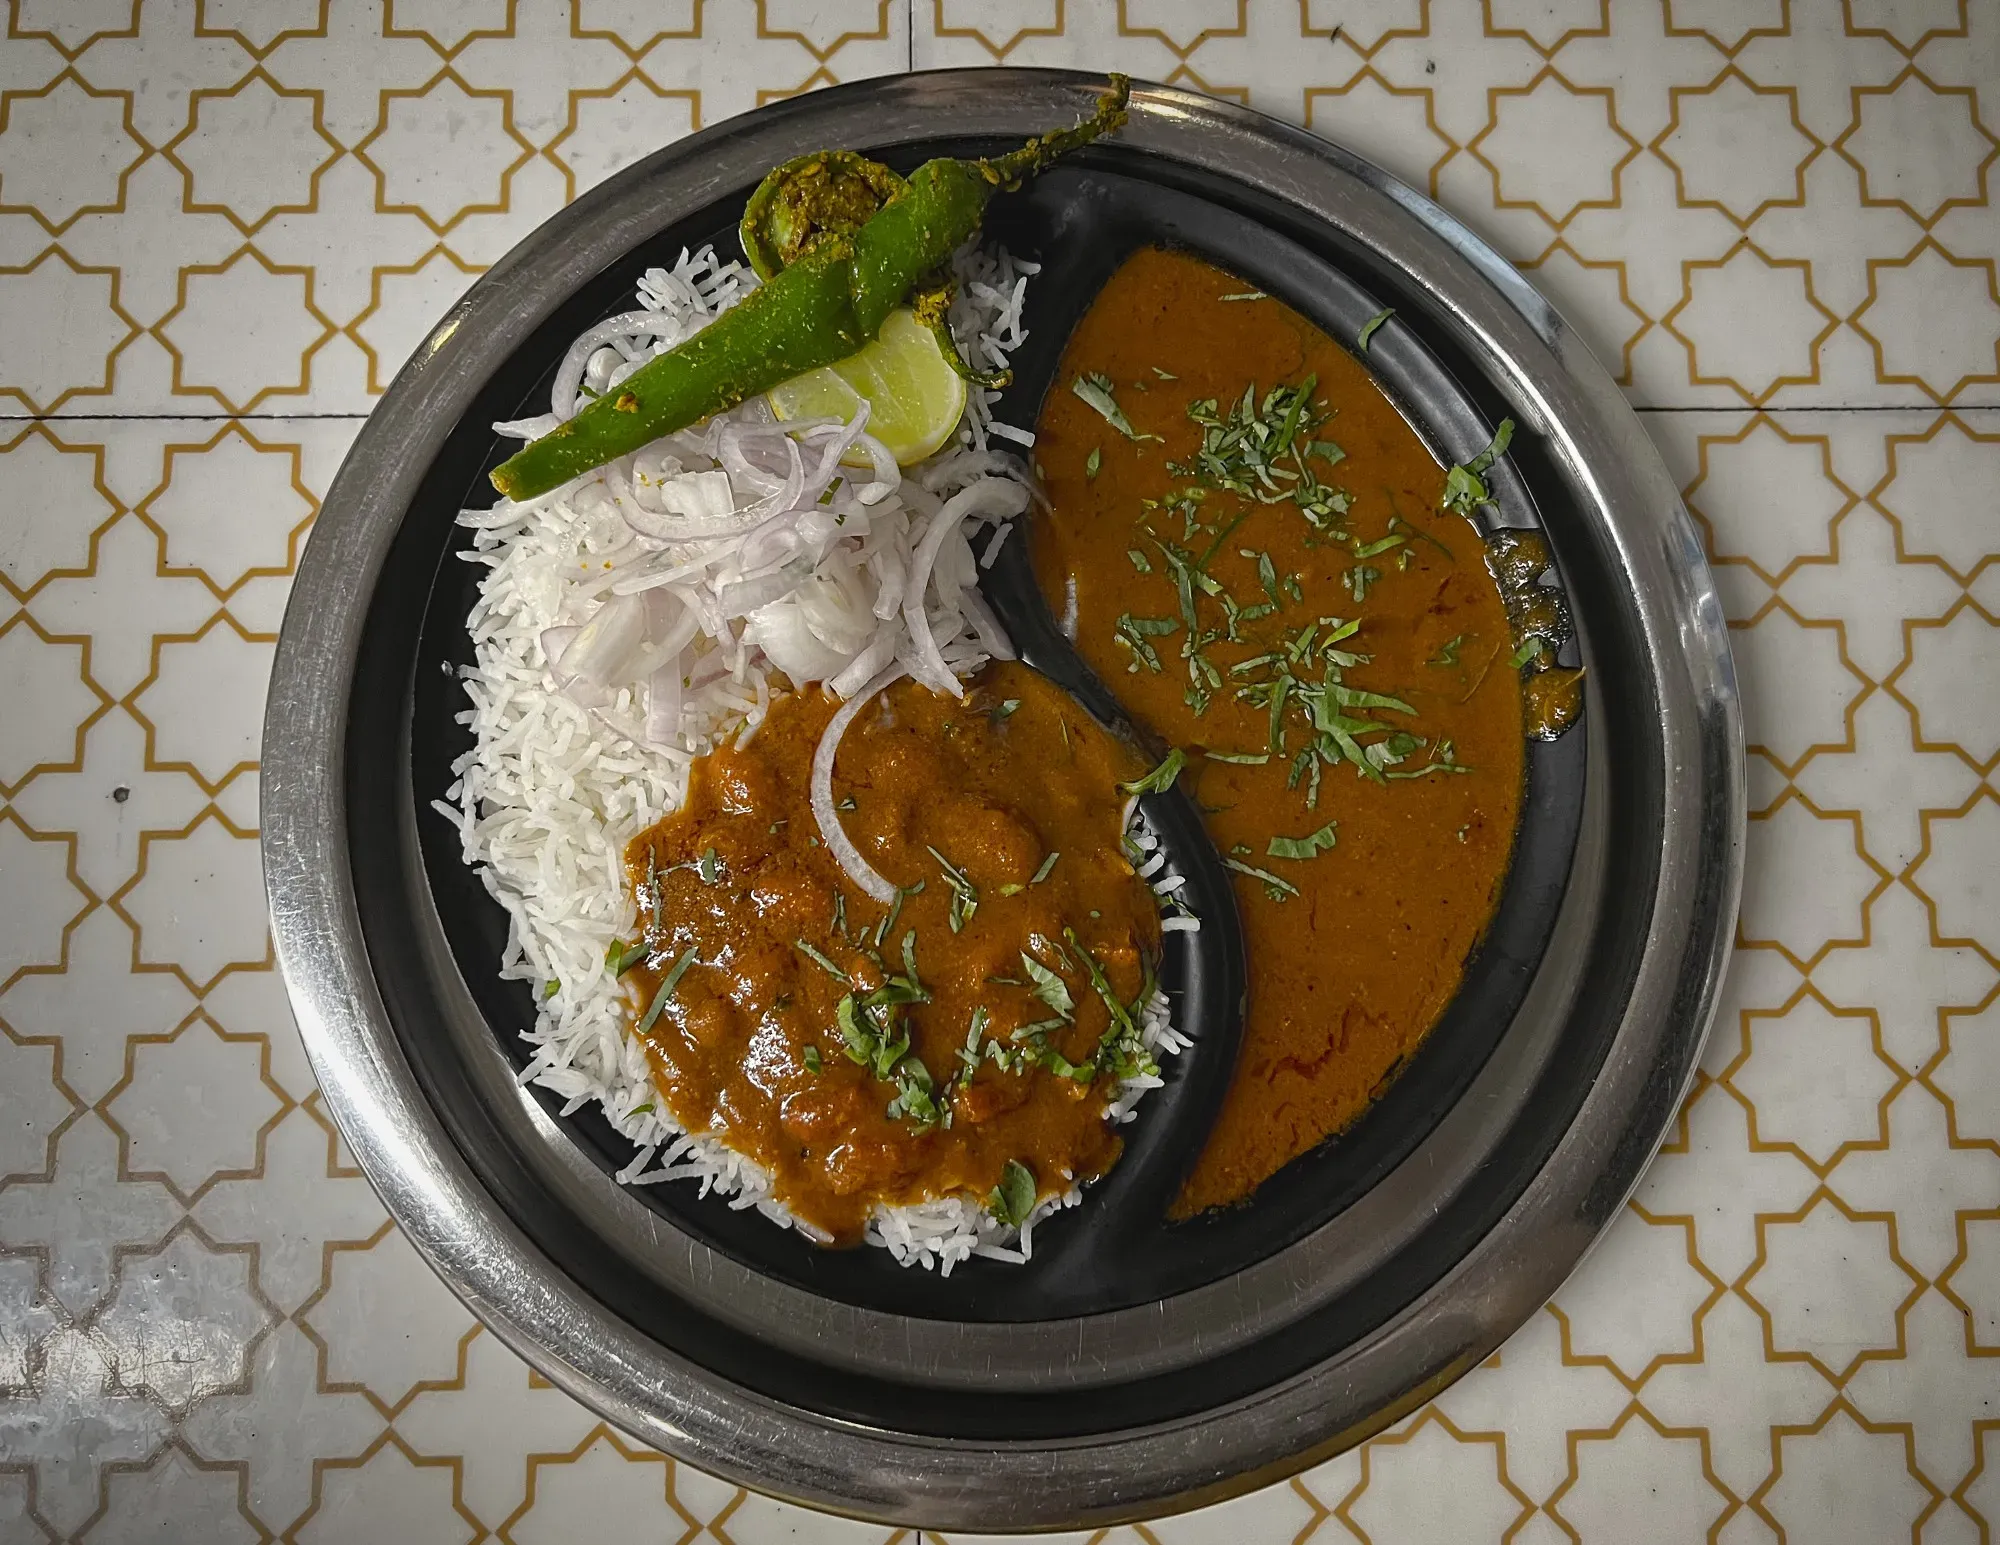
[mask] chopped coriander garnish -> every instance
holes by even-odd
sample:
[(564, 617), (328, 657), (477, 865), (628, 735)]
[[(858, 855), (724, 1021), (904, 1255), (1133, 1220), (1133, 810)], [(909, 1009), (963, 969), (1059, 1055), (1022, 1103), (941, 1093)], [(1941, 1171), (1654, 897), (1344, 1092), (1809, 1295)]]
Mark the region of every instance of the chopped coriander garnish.
[(1364, 563), (1358, 563), (1348, 569), (1345, 579), (1346, 585), (1357, 605), (1364, 602), (1369, 588), (1382, 577), (1380, 570)]
[(653, 1111), (655, 1107), (654, 1101), (646, 1101), (632, 1107), (627, 1113), (627, 1117), (633, 1117)]
[(1459, 651), (1464, 641), (1464, 634), (1453, 636), (1441, 646), (1436, 657), (1425, 662), (1427, 666), (1440, 667), (1455, 667), (1460, 664)]
[(1185, 752), (1176, 746), (1172, 748), (1158, 765), (1138, 779), (1118, 784), (1121, 792), (1130, 795), (1139, 795), (1159, 793), (1171, 788), (1188, 761)]
[(649, 953), (651, 946), (642, 938), (631, 945), (622, 947), (615, 943), (607, 953), (607, 964), (614, 977), (621, 977)]
[(1330, 465), (1342, 458), (1339, 446), (1313, 438), (1331, 415), (1315, 400), (1316, 376), (1309, 375), (1295, 385), (1275, 387), (1259, 400), (1254, 382), (1226, 412), (1213, 397), (1190, 402), (1186, 415), (1204, 430), (1202, 446), (1187, 463), (1169, 463), (1169, 471), (1198, 485), (1187, 492), (1198, 495), (1208, 489), (1225, 489), (1258, 506), (1292, 502), (1316, 530), (1337, 530), (1337, 518), (1351, 506), (1350, 496), (1323, 483), (1309, 460), (1318, 455)]
[(709, 885), (717, 884), (720, 870), (716, 849), (712, 846), (704, 851), (696, 865), (697, 873), (702, 883)]
[(1278, 876), (1232, 857), (1224, 857), (1225, 866), (1232, 870), (1264, 883), (1272, 900), (1280, 901), (1299, 894), (1297, 887)]
[(1216, 751), (1210, 750), (1205, 753), (1208, 760), (1241, 765), (1262, 765), (1268, 763), (1270, 757), (1268, 752), (1249, 753)]
[(1271, 857), (1295, 860), (1307, 860), (1316, 857), (1320, 852), (1332, 849), (1336, 845), (1337, 823), (1330, 821), (1320, 828), (1301, 837), (1275, 836), (1269, 842), (1266, 853)]
[(844, 812), (851, 812), (858, 808), (857, 803), (854, 796), (850, 795), (842, 798), (837, 804), (836, 808)]
[(1491, 491), (1483, 475), (1507, 450), (1516, 427), (1510, 417), (1500, 422), (1489, 445), (1469, 462), (1454, 466), (1447, 473), (1446, 486), (1440, 507), (1469, 518), (1478, 507), (1492, 502)]
[(910, 1045), (907, 1032), (892, 1036), (867, 1015), (853, 994), (842, 996), (836, 1007), (836, 1021), (843, 1038), (844, 1048), (850, 1060), (872, 1070), (877, 1079), (887, 1079)]
[(1522, 641), (1511, 657), (1511, 663), (1514, 668), (1519, 669), (1540, 656), (1549, 646), (1546, 639), (1538, 635), (1530, 635)]
[(808, 1046), (805, 1050), (803, 1056), (803, 1062), (808, 1071), (814, 1074), (819, 1074), (823, 1069), (823, 1062), (820, 1053), (816, 1047)]
[(1107, 377), (1097, 373), (1089, 373), (1077, 377), (1072, 384), (1072, 393), (1097, 412), (1117, 431), (1134, 442), (1159, 441), (1161, 436), (1137, 432), (1113, 395), (1114, 383)]
[(1163, 667), (1158, 653), (1150, 639), (1174, 633), (1181, 624), (1170, 618), (1135, 617), (1128, 612), (1120, 615), (1114, 626), (1114, 641), (1133, 654), (1136, 660), (1127, 669), (1136, 670), (1141, 663), (1157, 674)]
[(1435, 747), (1431, 760), (1419, 768), (1408, 770), (1387, 770), (1385, 776), (1390, 779), (1407, 780), (1421, 778), (1434, 773), (1453, 774), (1468, 774), (1474, 769), (1457, 761), (1453, 744), (1450, 740), (1443, 740)]
[(1404, 545), (1407, 539), (1403, 536), (1393, 532), (1383, 538), (1365, 544), (1355, 543), (1352, 550), (1357, 559), (1368, 559)]
[(1085, 460), (1085, 474), (1087, 479), (1094, 480), (1101, 468), (1101, 448), (1093, 447)]
[(872, 943), (878, 950), (888, 934), (894, 927), (905, 899), (922, 891), (926, 882), (920, 879), (915, 885), (908, 887), (898, 887), (890, 909), (874, 928)]
[(1158, 1065), (1144, 1043), (1139, 1019), (1156, 986), (1151, 961), (1147, 961), (1139, 994), (1130, 1005), (1123, 1002), (1112, 987), (1102, 965), (1071, 928), (1065, 927), (1063, 935), (1071, 950), (1082, 961), (1092, 987), (1105, 1006), (1109, 1021), (1089, 1063), (1077, 1066), (1067, 1075), (1082, 1083), (1104, 1074), (1121, 1080), (1140, 1075), (1157, 1075)]
[(1018, 1160), (1006, 1161), (1000, 1180), (987, 1197), (987, 1209), (996, 1220), (1006, 1226), (1017, 1228), (1027, 1219), (1038, 1198), (1037, 1182), (1032, 1171)]
[(850, 976), (831, 959), (808, 941), (801, 937), (795, 940), (795, 947), (839, 982), (846, 983), (850, 981)]
[(915, 1123), (920, 1132), (941, 1125), (948, 1128), (951, 1124), (950, 1107), (936, 1099), (934, 1082), (926, 1065), (916, 1056), (905, 1056), (894, 1068), (891, 1076), (897, 1092), (885, 1112), (891, 1118), (906, 1117)]
[(962, 1048), (956, 1055), (963, 1066), (957, 1080), (962, 1084), (970, 1084), (981, 1062), (981, 1040), (989, 1019), (988, 1009), (982, 1004), (976, 1005), (970, 1017), (968, 1032)]
[(1030, 886), (1042, 883), (1053, 870), (1061, 855), (1059, 851), (1051, 851), (1045, 857), (1029, 881)]
[(1383, 709), (1413, 716), (1417, 711), (1407, 702), (1389, 695), (1346, 686), (1338, 681), (1325, 685), (1324, 690), (1341, 708)]
[(1415, 541), (1421, 541), (1436, 549), (1448, 561), (1457, 563), (1457, 555), (1450, 547), (1426, 530), (1402, 518), (1400, 514), (1393, 514), (1387, 526), (1391, 532), (1400, 532)]
[(1357, 336), (1357, 349), (1366, 353), (1372, 336), (1395, 314), (1395, 307), (1385, 307), (1366, 322)]
[(559, 981), (552, 979), (543, 984), (541, 996), (545, 1001), (554, 997), (560, 990)]
[(1127, 555), (1137, 572), (1144, 574), (1149, 574), (1153, 571), (1150, 562), (1142, 551), (1135, 549), (1128, 549)]
[[(978, 890), (965, 873), (957, 868), (935, 848), (927, 845), (926, 849), (941, 867), (946, 883), (953, 893), (949, 906), (949, 925), (953, 933), (959, 933), (976, 913), (979, 902)], [(913, 936), (906, 935), (906, 942)]]
[(1021, 699), (1005, 699), (989, 711), (988, 717), (990, 722), (997, 724), (1012, 716), (1021, 707)]
[(1428, 743), (1425, 739), (1409, 732), (1400, 730), (1390, 734), (1386, 739), (1371, 744), (1364, 748), (1368, 761), (1379, 770), (1386, 771), (1403, 763), (1416, 751)]
[[(1282, 607), (1285, 598), (1279, 584), (1275, 565), (1268, 552), (1258, 551), (1254, 553), (1256, 559), (1259, 581), (1274, 607)], [(1246, 551), (1245, 556), (1252, 555)]]
[(696, 948), (690, 947), (674, 964), (663, 979), (649, 1007), (638, 1023), (636, 1029), (642, 1034), (649, 1030), (658, 1019), (666, 1004), (674, 995), (682, 978), (696, 958)]
[(1063, 979), (1024, 950), (1020, 956), (1025, 970), (1033, 986), (1033, 994), (1065, 1023), (1074, 1018), (1074, 1002)]

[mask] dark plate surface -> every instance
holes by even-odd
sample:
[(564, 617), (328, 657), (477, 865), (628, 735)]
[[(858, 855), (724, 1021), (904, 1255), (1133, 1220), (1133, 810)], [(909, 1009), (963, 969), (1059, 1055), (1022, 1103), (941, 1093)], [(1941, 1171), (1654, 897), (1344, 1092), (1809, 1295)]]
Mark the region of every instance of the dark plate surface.
[[(1445, 1019), (1365, 1119), (1268, 1185), (1252, 1206), (1170, 1228), (1158, 1212), (1211, 1117), (1231, 1033), (1228, 928), (1176, 963), (1177, 1013), (1206, 1038), (1141, 1112), (1124, 1165), (1043, 1232), (1025, 1270), (976, 1263), (946, 1281), (893, 1267), (882, 1251), (832, 1254), (670, 1185), (633, 1193), (608, 1179), (630, 1151), (594, 1116), (558, 1122), (553, 1104), (514, 1087), (529, 994), (494, 976), (505, 925), (429, 807), (465, 739), (453, 721), (473, 580), (453, 518), (501, 452), (487, 425), (538, 401), (569, 338), (627, 300), (642, 269), (731, 231), (744, 194), (768, 165), (824, 143), (864, 145), (894, 163), (993, 147), (1078, 112), (1087, 79), (1009, 70), (879, 82), (790, 102), (698, 136), (609, 182), (550, 223), (456, 307), (371, 421), (327, 500), (286, 619), (267, 722), (265, 858), (282, 964), (332, 1112), (394, 1213), (449, 1282), (542, 1371), (647, 1439), (763, 1489), (904, 1522), (1011, 1527), (1108, 1519), (1253, 1483), (1367, 1434), (1422, 1390), (1474, 1363), (1550, 1292), (1633, 1184), (1694, 1064), (1734, 911), (1741, 815), (1740, 733), (1719, 610), (1671, 485), (1610, 385), (1545, 305), (1443, 214), (1362, 163), (1242, 111), (1155, 87), (1139, 93), (1131, 129), (996, 206), (988, 230), (1049, 264), (1034, 282), (1013, 422), (1029, 421), (1070, 326), (1121, 256), (1146, 241), (1188, 247), (1290, 302), (1345, 342), (1384, 304), (1398, 308), (1368, 359), (1418, 430), (1447, 461), (1476, 453), (1502, 415), (1523, 425), (1498, 486), (1502, 521), (1545, 529), (1571, 599), (1592, 691), (1583, 723), (1530, 755), (1528, 798), (1502, 907)], [(1086, 697), (1099, 691), (1040, 617), (1017, 539), (991, 582), (1028, 657)]]
[[(1225, 1277), (1291, 1243), (1348, 1205), (1410, 1151), (1470, 1081), (1518, 1006), (1555, 920), (1581, 813), (1586, 736), (1574, 732), (1553, 743), (1529, 742), (1526, 795), (1511, 870), (1493, 925), (1470, 961), (1462, 989), (1437, 1028), (1364, 1119), (1260, 1188), (1251, 1203), (1170, 1225), (1165, 1209), (1205, 1138), (1233, 1069), (1242, 1011), (1243, 947), (1229, 880), (1185, 793), (1148, 800), (1148, 814), (1191, 883), (1185, 893), (1205, 928), (1171, 937), (1162, 981), (1195, 1047), (1166, 1065), (1167, 1086), (1146, 1100), (1113, 1173), (1038, 1231), (1036, 1258), (1025, 1267), (974, 1259), (947, 1276), (899, 1267), (883, 1250), (829, 1252), (686, 1183), (636, 1189), (641, 1203), (749, 1268), (851, 1304), (940, 1319), (1039, 1320), (1132, 1306)], [(1008, 422), (1033, 424), (1070, 331), (1114, 270), (1137, 248), (1161, 244), (1195, 252), (1287, 301), (1347, 342), (1387, 303), (1300, 246), (1207, 200), (1113, 168), (1131, 160), (1112, 145), (1090, 153), (1102, 168), (1058, 169), (998, 205), (991, 235), (1044, 267), (1029, 285), (1028, 340), (999, 411)], [(482, 568), (462, 560), (470, 534), (447, 523), (458, 507), (491, 502), (485, 476), (514, 446), (469, 419), (446, 447), (445, 457), (478, 465), (471, 482), (415, 512), (449, 557), (426, 560), (433, 580), (414, 657), (382, 658), (383, 677), (408, 681), (409, 788), (426, 884), (458, 970), (510, 1060), (524, 1067), (536, 1008), (529, 985), (497, 978), (507, 916), (460, 859), (456, 830), (428, 810), (452, 782), (451, 763), (471, 746), (456, 669), (472, 660), (465, 620)], [(1367, 359), (1427, 442), (1446, 458), (1471, 455), (1493, 432), (1438, 359), (1409, 328), (1383, 328)], [(1033, 580), (1026, 539), (1015, 539), (983, 581), (1026, 661), (1067, 687), (1104, 724), (1122, 725), (1123, 709), (1059, 634)], [(556, 350), (522, 349), (492, 380), (502, 419), (529, 416), (545, 403)], [(592, 1107), (563, 1118), (563, 1099), (537, 1088), (539, 1103), (609, 1175), (627, 1167), (637, 1151)], [(635, 258), (669, 266), (684, 244), (735, 252), (733, 223), (669, 229)], [(604, 276), (578, 296), (595, 304), (580, 327), (632, 305), (622, 271)], [(1501, 483), (1507, 524), (1539, 524), (1527, 487), (1514, 478)], [(906, 170), (922, 154), (969, 154), (995, 147), (948, 143), (898, 155)], [(397, 754), (384, 718), (380, 742), (350, 741), (354, 755)]]

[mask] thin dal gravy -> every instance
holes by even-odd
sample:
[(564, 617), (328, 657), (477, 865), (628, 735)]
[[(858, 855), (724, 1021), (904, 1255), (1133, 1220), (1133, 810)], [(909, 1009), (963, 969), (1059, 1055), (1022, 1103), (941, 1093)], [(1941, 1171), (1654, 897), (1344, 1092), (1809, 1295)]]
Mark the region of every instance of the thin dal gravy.
[[(1472, 524), (1439, 508), (1445, 474), (1359, 362), (1295, 311), (1191, 256), (1148, 249), (1115, 273), (1069, 342), (1038, 427), (1037, 456), (1054, 508), (1032, 526), (1037, 576), (1059, 614), (1073, 585), (1077, 647), (1138, 721), (1191, 756), (1185, 777), (1235, 875), (1249, 962), (1248, 1011), (1239, 1063), (1219, 1120), (1175, 1207), (1177, 1216), (1244, 1199), (1286, 1163), (1350, 1124), (1423, 1039), (1457, 988), (1465, 960), (1490, 918), (1511, 852), (1523, 781), (1523, 704), (1510, 620)], [(1260, 477), (1252, 463), (1275, 443), (1287, 445)]]

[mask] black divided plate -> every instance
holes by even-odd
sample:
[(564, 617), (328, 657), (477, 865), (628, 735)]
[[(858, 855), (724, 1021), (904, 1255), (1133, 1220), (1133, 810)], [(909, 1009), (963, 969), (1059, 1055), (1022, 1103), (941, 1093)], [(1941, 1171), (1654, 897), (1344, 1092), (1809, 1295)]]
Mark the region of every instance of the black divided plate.
[[(1130, 1307), (1225, 1277), (1293, 1242), (1349, 1206), (1408, 1154), (1461, 1095), (1513, 1018), (1547, 943), (1568, 873), (1583, 802), (1585, 736), (1579, 729), (1552, 743), (1529, 742), (1526, 794), (1511, 867), (1495, 920), (1468, 962), (1461, 992), (1405, 1067), (1353, 1128), (1287, 1167), (1245, 1205), (1171, 1225), (1164, 1208), (1200, 1147), (1233, 1067), (1243, 979), (1242, 947), (1227, 877), (1184, 795), (1149, 801), (1149, 813), (1172, 842), (1205, 923), (1199, 935), (1176, 935), (1165, 975), (1177, 1020), (1197, 1038), (1125, 1131), (1129, 1150), (1109, 1177), (1037, 1231), (1035, 1260), (1023, 1268), (971, 1261), (947, 1278), (895, 1266), (885, 1251), (830, 1252), (681, 1183), (637, 1188), (633, 1194), (683, 1230), (756, 1271), (865, 1308), (947, 1320), (1030, 1321)], [(485, 474), (511, 451), (486, 425), (543, 410), (553, 369), (571, 338), (600, 317), (628, 308), (638, 274), (706, 241), (732, 252), (744, 188), (600, 273), (493, 377), (437, 461), (406, 521), (375, 598), (349, 738), (348, 796), (359, 890), (365, 898), (418, 869), (437, 917), (459, 973), (508, 1058), (524, 1066), (535, 1003), (529, 987), (497, 978), (507, 919), (460, 857), (455, 832), (428, 808), (451, 782), (450, 764), (470, 745), (456, 669), (473, 657), (464, 623), (481, 569), (459, 559), (471, 543), (452, 520), (460, 506), (490, 503)], [(994, 204), (988, 236), (1045, 265), (1028, 287), (1028, 339), (1001, 412), (1012, 423), (1032, 423), (1072, 327), (1119, 262), (1147, 243), (1189, 249), (1290, 303), (1351, 348), (1362, 324), (1397, 297), (1393, 277), (1346, 270), (1195, 188), (1169, 187), (1130, 153), (1107, 144)], [(1366, 360), (1421, 436), (1448, 462), (1480, 449), (1505, 409), (1470, 372), (1454, 375), (1448, 341), (1426, 335), (1413, 310), (1373, 337)], [(1063, 642), (1034, 588), (1025, 541), (1015, 539), (985, 581), (1026, 659), (1071, 690), (1105, 723), (1122, 723), (1115, 698)], [(540, 1105), (606, 1173), (625, 1167), (634, 1151), (592, 1108), (562, 1118), (560, 1100), (535, 1090)], [(1495, 478), (1503, 524), (1540, 524), (1529, 480), (1504, 467)], [(394, 916), (363, 901), (363, 921), (378, 959), (407, 947)], [(419, 1076), (435, 1086), (454, 1075), (406, 1034)], [(971, 154), (995, 148), (942, 141), (925, 144), (925, 154)], [(1532, 468), (1536, 449), (1521, 436), (1513, 462)], [(421, 852), (409, 863), (410, 828)]]

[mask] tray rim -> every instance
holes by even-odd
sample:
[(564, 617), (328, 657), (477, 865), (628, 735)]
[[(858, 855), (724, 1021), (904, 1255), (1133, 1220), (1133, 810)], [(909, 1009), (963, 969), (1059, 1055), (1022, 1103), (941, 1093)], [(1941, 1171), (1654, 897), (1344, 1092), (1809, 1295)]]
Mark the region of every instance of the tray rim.
[(342, 763), (345, 687), (368, 597), (409, 495), (495, 355), (511, 350), (606, 260), (744, 181), (737, 168), (780, 160), (792, 142), (885, 144), (938, 132), (1011, 134), (1073, 113), (1101, 79), (1068, 71), (981, 69), (893, 76), (771, 105), (679, 142), (611, 179), (539, 228), (454, 306), (395, 380), (330, 490), (299, 570), (280, 638), (265, 725), (262, 843), (277, 956), (329, 1110), (392, 1214), (447, 1283), (509, 1344), (571, 1393), (647, 1440), (746, 1484), (829, 1509), (910, 1524), (1044, 1527), (1112, 1521), (1240, 1492), (1362, 1439), (1476, 1364), (1555, 1291), (1636, 1184), (1689, 1085), (1718, 995), (1741, 883), (1744, 789), (1741, 717), (1720, 603), (1679, 495), (1624, 397), (1552, 307), (1491, 249), (1429, 200), (1336, 146), (1243, 108), (1165, 86), (1135, 87), (1129, 141), (1148, 153), (1239, 176), (1373, 247), (1440, 299), (1594, 504), (1631, 575), (1651, 654), (1679, 668), (1661, 681), (1667, 766), (1663, 863), (1637, 988), (1599, 1080), (1545, 1164), (1493, 1231), (1406, 1312), (1312, 1371), (1225, 1408), (1172, 1424), (1018, 1448), (1006, 1467), (983, 1445), (862, 1428), (769, 1401), (670, 1353), (579, 1292), (485, 1194), (426, 1102), (388, 1024), (361, 938), (346, 850)]

